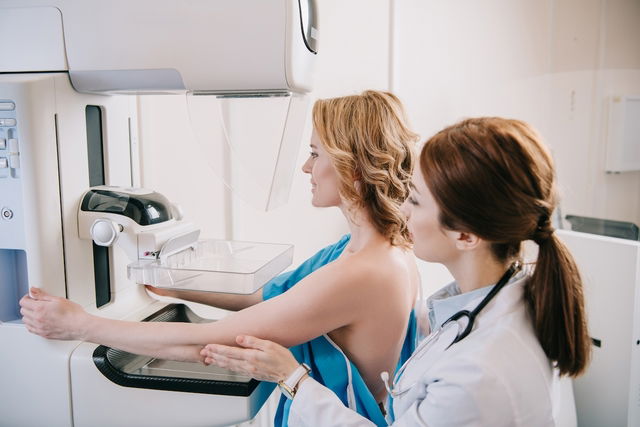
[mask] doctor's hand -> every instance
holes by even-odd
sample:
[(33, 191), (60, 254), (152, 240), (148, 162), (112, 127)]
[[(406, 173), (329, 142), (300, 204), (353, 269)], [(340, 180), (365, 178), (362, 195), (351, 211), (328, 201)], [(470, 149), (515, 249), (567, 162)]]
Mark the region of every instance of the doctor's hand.
[(263, 340), (250, 336), (238, 335), (236, 339), (237, 344), (245, 348), (234, 347), (217, 344), (209, 344), (202, 349), (201, 354), (204, 358), (205, 365), (211, 364), (250, 376), (256, 379), (274, 382), (287, 379), (300, 364), (288, 349), (276, 343), (267, 340)]
[(46, 338), (64, 340), (82, 340), (85, 333), (84, 329), (90, 316), (77, 304), (66, 299), (50, 295), (38, 288), (30, 288), (30, 294), (25, 295), (20, 301), (21, 312), (25, 326), (30, 332)]

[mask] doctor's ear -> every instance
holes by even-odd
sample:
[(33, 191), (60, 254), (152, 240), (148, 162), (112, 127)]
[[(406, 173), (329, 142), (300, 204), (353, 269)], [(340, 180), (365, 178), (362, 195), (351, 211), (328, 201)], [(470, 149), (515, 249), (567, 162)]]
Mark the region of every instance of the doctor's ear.
[(472, 233), (468, 232), (457, 232), (455, 243), (458, 250), (468, 250), (475, 249), (480, 244), (481, 240), (478, 236)]

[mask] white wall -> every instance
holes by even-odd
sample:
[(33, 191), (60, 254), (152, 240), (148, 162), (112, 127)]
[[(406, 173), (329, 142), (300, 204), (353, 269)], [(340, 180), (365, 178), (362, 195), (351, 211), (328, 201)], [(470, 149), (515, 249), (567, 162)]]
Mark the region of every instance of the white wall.
[(551, 109), (551, 142), (556, 151), (560, 179), (563, 184), (565, 201), (564, 212), (640, 223), (640, 172), (632, 172), (615, 175), (609, 175), (604, 172), (606, 145), (606, 99), (613, 95), (640, 95), (640, 0), (564, 0), (555, 2), (555, 24), (552, 31), (556, 34), (551, 69), (553, 95)]
[[(443, 127), (466, 117), (482, 115), (498, 115), (526, 120), (537, 128), (551, 148), (556, 161), (560, 187), (562, 213), (626, 221), (640, 224), (640, 171), (611, 175), (605, 173), (606, 98), (612, 95), (640, 95), (640, 0), (486, 0), (479, 2), (464, 0), (393, 0), (393, 77), (391, 87), (405, 102), (413, 125), (424, 140)], [(432, 265), (422, 268), (426, 292), (436, 288), (448, 280), (446, 272)]]
[(142, 186), (155, 190), (163, 194), (171, 201), (181, 206), (187, 219), (196, 223), (202, 228), (202, 236), (212, 238), (225, 238), (225, 227), (224, 186), (219, 176), (223, 169), (220, 164), (221, 159), (206, 154), (210, 152), (204, 141), (196, 138), (190, 122), (191, 118), (186, 95), (163, 95), (161, 96), (142, 96), (139, 100), (141, 179)]
[(639, 95), (640, 88), (640, 2), (636, 0), (529, 0), (525, 1), (491, 0), (480, 2), (453, 0), (445, 2), (417, 0), (396, 0), (395, 4), (394, 89), (406, 102), (415, 126), (425, 138), (442, 127), (465, 117), (477, 115), (499, 115), (522, 119), (532, 123), (546, 139), (555, 156), (561, 188), (563, 213), (628, 221), (640, 224), (640, 171), (608, 176), (604, 170), (606, 146), (605, 135), (606, 126), (604, 105), (607, 97), (614, 94)]

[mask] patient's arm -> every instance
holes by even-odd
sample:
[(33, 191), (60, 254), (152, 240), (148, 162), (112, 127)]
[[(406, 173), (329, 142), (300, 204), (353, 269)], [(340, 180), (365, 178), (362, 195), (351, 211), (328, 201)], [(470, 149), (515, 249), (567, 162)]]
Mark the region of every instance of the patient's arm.
[[(264, 298), (264, 288), (250, 295), (237, 295), (205, 292), (174, 290), (176, 289), (157, 288), (146, 284), (147, 290), (156, 294), (209, 305), (227, 310), (236, 311), (240, 310), (261, 302)], [(344, 244), (344, 237), (338, 243), (330, 245), (322, 249), (299, 265), (295, 270), (286, 272), (273, 279), (269, 284), (275, 285), (271, 289), (280, 289), (282, 292), (298, 280), (290, 280), (291, 276), (298, 277), (303, 277), (316, 270), (319, 263), (325, 264), (326, 262), (319, 261), (328, 258), (332, 258), (332, 255), (340, 245)], [(274, 291), (269, 293), (273, 295)]]
[(145, 288), (151, 292), (161, 296), (165, 296), (208, 305), (232, 311), (238, 311), (258, 303), (262, 301), (262, 288), (252, 294), (244, 295), (194, 291), (178, 290), (162, 288), (157, 288), (146, 284)]
[(339, 259), (325, 266), (308, 276), (284, 294), (234, 313), (216, 322), (200, 324), (180, 323), (132, 322), (108, 319), (88, 314), (78, 305), (65, 299), (52, 296), (32, 288), (33, 298), (26, 295), (21, 301), (23, 320), (29, 330), (46, 338), (90, 341), (134, 353), (169, 359), (199, 361), (201, 348), (208, 343), (234, 345), (236, 336), (242, 334), (262, 337), (288, 347), (308, 341), (316, 337), (352, 323), (359, 318), (366, 304), (360, 304), (367, 293), (361, 291), (371, 275), (366, 269), (358, 268)]

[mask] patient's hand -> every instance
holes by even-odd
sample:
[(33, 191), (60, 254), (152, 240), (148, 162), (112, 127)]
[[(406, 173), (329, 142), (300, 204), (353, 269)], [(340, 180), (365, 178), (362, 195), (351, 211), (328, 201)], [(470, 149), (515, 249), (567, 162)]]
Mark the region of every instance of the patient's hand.
[(33, 333), (46, 338), (65, 340), (83, 340), (88, 321), (90, 317), (78, 304), (63, 298), (52, 296), (38, 288), (31, 288), (30, 293), (24, 296), (20, 301), (21, 310), (20, 311), (23, 316), (23, 321), (28, 330)]
[(212, 364), (244, 374), (260, 380), (275, 382), (287, 379), (299, 365), (289, 350), (279, 344), (249, 336), (239, 335), (235, 341), (244, 348), (234, 347), (216, 344), (209, 344), (202, 349), (201, 354), (204, 358), (204, 364)]
[(179, 298), (178, 292), (174, 290), (170, 289), (162, 288), (157, 288), (153, 286), (149, 285), (145, 285), (145, 289), (150, 292), (160, 296)]

